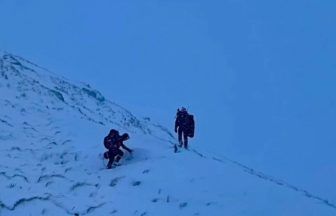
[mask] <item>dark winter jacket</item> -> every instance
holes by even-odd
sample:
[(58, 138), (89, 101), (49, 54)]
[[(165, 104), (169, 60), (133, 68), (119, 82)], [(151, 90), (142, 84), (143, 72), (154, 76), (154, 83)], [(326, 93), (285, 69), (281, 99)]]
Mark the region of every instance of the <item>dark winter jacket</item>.
[(120, 147), (128, 151), (128, 152), (132, 152), (132, 150), (128, 148), (128, 147), (123, 144), (123, 141), (126, 141), (122, 138), (124, 137), (119, 135), (120, 134), (116, 134), (110, 135), (110, 134), (104, 138), (104, 146), (108, 149), (120, 149)]
[(112, 135), (110, 134), (108, 135), (104, 138), (104, 144), (105, 148), (109, 149), (110, 148), (118, 141), (119, 137), (119, 135), (115, 134)]
[(193, 115), (190, 114), (186, 111), (182, 111), (178, 110), (175, 122), (175, 132), (177, 132), (177, 130), (181, 131), (186, 134), (190, 137), (194, 137), (195, 124)]
[(177, 115), (175, 122), (175, 131), (179, 128), (180, 130), (185, 131), (189, 130), (188, 113), (187, 111), (179, 111), (178, 110)]

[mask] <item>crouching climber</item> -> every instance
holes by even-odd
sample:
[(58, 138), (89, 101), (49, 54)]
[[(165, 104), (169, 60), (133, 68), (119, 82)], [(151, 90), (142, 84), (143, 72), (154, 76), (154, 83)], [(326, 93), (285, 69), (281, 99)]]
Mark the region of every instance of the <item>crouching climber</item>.
[(121, 149), (121, 148), (127, 151), (131, 154), (133, 151), (124, 144), (123, 142), (129, 139), (129, 135), (126, 133), (119, 135), (119, 131), (115, 130), (116, 129), (111, 129), (109, 133), (104, 139), (104, 146), (109, 150), (104, 153), (104, 158), (109, 160), (107, 166), (108, 170), (112, 168), (112, 165), (119, 165), (119, 160), (123, 157), (124, 153)]

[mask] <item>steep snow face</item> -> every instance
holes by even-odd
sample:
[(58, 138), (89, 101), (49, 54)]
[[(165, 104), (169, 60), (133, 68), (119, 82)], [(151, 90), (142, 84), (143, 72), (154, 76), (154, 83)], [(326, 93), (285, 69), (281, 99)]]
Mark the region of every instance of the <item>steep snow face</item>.
[[(158, 125), (153, 124), (147, 119), (138, 119), (132, 113), (120, 106), (104, 98), (99, 92), (84, 84), (75, 85), (63, 78), (58, 77), (44, 69), (18, 56), (2, 53), (0, 60), (0, 72), (1, 80), (0, 84), (1, 94), (0, 102), (1, 110), (0, 116), (1, 164), (0, 181), (3, 181), (0, 197), (0, 209), (14, 210), (19, 203), (26, 202), (25, 199), (32, 200), (43, 200), (51, 195), (50, 191), (37, 189), (43, 184), (49, 185), (61, 179), (61, 186), (66, 178), (63, 172), (69, 173), (75, 163), (81, 164), (76, 170), (88, 169), (93, 163), (94, 170), (103, 168), (103, 161), (98, 155), (104, 150), (102, 146), (102, 140), (111, 127), (133, 135), (137, 134), (155, 136), (166, 142), (166, 146), (174, 141), (173, 137), (168, 130)], [(90, 156), (94, 157), (88, 160), (83, 159)], [(83, 165), (84, 161), (89, 163)], [(61, 172), (59, 167), (63, 167)], [(63, 208), (66, 212), (70, 211)]]
[[(138, 119), (125, 109), (120, 106), (105, 99), (99, 91), (92, 89), (88, 84), (74, 85), (64, 78), (60, 78), (40, 67), (20, 57), (8, 54), (4, 54), (0, 60), (0, 67), (2, 82), (1, 81), (2, 93), (7, 101), (20, 101), (20, 105), (24, 101), (29, 101), (29, 107), (24, 107), (28, 110), (32, 110), (45, 113), (52, 114), (56, 111), (64, 111), (69, 112), (82, 118), (101, 125), (113, 125), (133, 132), (138, 131), (148, 134), (152, 131), (151, 125), (143, 121)], [(168, 133), (168, 139), (173, 137)], [(167, 135), (166, 131), (164, 134)]]
[[(219, 158), (206, 153), (201, 153), (194, 149), (174, 154), (171, 147), (176, 141), (171, 131), (147, 119), (138, 118), (124, 108), (108, 100), (96, 90), (85, 84), (74, 84), (20, 57), (1, 52), (0, 65), (0, 215), (152, 215), (335, 215), (336, 209), (334, 202), (285, 181), (264, 174), (228, 158)], [(105, 169), (106, 163), (102, 158), (102, 154), (105, 150), (102, 143), (103, 138), (112, 127), (124, 132), (128, 132), (132, 138), (125, 144), (134, 150), (133, 156), (126, 154), (122, 162), (122, 166), (109, 170)]]

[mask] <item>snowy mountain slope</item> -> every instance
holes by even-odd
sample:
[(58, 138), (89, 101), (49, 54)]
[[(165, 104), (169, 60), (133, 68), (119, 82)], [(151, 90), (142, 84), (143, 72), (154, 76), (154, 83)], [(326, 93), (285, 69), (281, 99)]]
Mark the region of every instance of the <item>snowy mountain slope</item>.
[[(0, 171), (0, 215), (156, 215), (335, 215), (336, 207), (333, 202), (283, 181), (252, 169), (230, 159), (214, 157), (209, 154), (201, 153), (194, 149), (176, 154), (172, 153), (171, 144), (176, 142), (174, 136), (165, 128), (146, 119), (137, 118), (129, 111), (105, 98), (97, 91), (85, 84), (74, 84), (20, 57), (2, 52), (0, 59)], [(135, 150), (133, 158), (129, 160), (124, 159), (123, 165), (107, 171), (101, 155), (104, 150), (102, 140), (111, 127), (130, 133), (131, 138), (126, 144)]]

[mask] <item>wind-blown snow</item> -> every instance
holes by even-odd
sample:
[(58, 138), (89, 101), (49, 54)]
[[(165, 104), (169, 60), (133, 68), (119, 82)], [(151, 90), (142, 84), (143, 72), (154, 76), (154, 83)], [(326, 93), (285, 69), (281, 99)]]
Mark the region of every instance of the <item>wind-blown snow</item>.
[[(193, 149), (174, 154), (171, 146), (177, 141), (171, 131), (147, 119), (135, 117), (131, 112), (106, 98), (98, 91), (85, 84), (75, 84), (44, 69), (20, 57), (6, 53), (1, 53), (0, 62), (0, 107), (0, 215), (160, 215), (335, 215), (336, 211), (335, 201), (329, 200), (305, 189), (251, 168), (231, 159), (217, 157), (211, 154)], [(117, 128), (121, 133), (128, 132), (132, 138), (125, 144), (134, 149), (134, 156), (126, 155), (121, 166), (110, 170), (106, 170), (102, 155), (104, 148), (102, 142), (104, 137), (111, 128)]]

